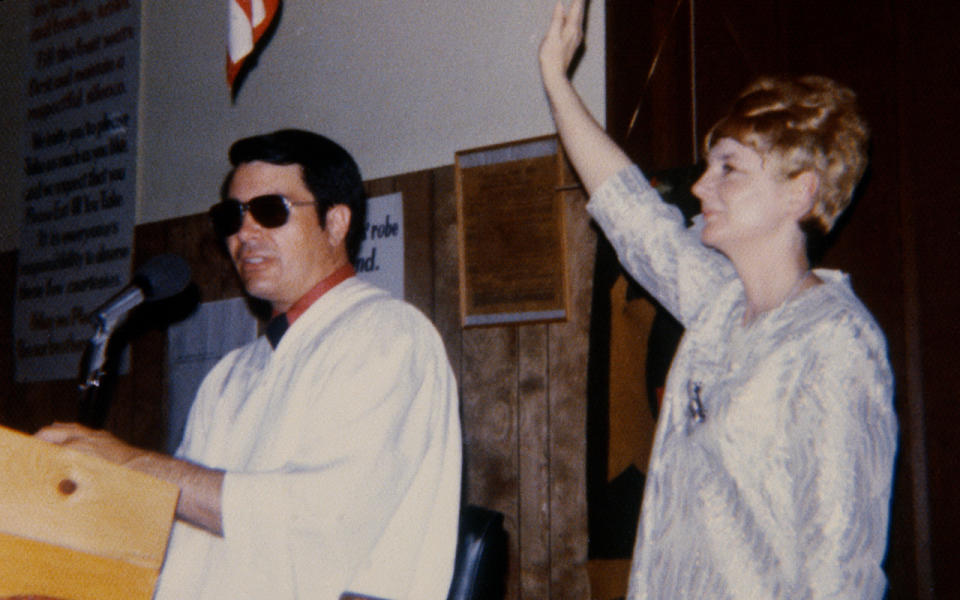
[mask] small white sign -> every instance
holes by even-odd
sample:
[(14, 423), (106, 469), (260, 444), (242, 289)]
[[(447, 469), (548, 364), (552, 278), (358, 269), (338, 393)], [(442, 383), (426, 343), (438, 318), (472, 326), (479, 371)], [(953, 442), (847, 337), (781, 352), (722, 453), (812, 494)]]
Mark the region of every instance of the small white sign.
[(186, 319), (170, 326), (168, 330), (168, 355), (169, 405), (167, 451), (173, 453), (179, 444), (187, 417), (197, 391), (204, 377), (221, 358), (232, 350), (254, 340), (257, 335), (257, 321), (250, 312), (243, 297), (201, 304), (195, 313)]
[(358, 277), (387, 291), (400, 300), (404, 298), (404, 239), (402, 194), (400, 192), (369, 198), (363, 240), (354, 264)]

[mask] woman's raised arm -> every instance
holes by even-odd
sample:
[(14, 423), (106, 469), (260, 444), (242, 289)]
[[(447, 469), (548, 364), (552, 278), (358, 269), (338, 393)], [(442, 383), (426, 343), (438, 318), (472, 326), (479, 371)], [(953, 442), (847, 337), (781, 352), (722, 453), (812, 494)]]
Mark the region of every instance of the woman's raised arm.
[(632, 162), (600, 126), (586, 108), (569, 79), (568, 72), (571, 62), (583, 39), (584, 0), (572, 0), (569, 9), (564, 9), (563, 0), (558, 0), (554, 10), (549, 28), (540, 45), (539, 56), (542, 80), (551, 108), (558, 132), (572, 164), (589, 194), (602, 184), (606, 179)]

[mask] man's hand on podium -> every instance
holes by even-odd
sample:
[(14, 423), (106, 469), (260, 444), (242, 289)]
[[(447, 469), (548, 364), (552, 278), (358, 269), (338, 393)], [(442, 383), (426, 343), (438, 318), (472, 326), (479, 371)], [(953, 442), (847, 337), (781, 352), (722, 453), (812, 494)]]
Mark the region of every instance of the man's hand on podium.
[(224, 470), (210, 468), (163, 454), (134, 447), (122, 441), (107, 431), (95, 430), (76, 423), (56, 423), (38, 431), (35, 436), (39, 439), (88, 454), (147, 474), (178, 486), (180, 493), (177, 509), (177, 518), (202, 528), (218, 536), (224, 535), (221, 511), (221, 498), (224, 475)]
[(129, 465), (138, 458), (146, 456), (148, 452), (127, 444), (105, 430), (94, 430), (76, 423), (56, 423), (38, 431), (35, 436), (45, 441), (101, 458), (110, 462), (122, 465)]

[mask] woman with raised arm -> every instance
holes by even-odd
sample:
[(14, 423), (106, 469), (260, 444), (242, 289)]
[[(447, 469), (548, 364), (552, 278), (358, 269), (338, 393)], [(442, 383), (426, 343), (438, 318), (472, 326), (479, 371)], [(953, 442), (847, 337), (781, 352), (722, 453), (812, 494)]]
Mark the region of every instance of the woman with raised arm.
[(897, 429), (892, 401), (893, 385), (884, 336), (841, 272), (809, 268), (808, 245), (824, 237), (848, 203), (865, 166), (868, 132), (851, 91), (824, 77), (763, 78), (750, 85), (705, 138), (706, 171), (693, 187), (703, 211), (688, 230), (678, 209), (664, 203), (642, 174), (588, 113), (566, 74), (582, 39), (583, 0), (573, 0), (568, 10), (559, 1), (540, 49), (541, 75), (561, 140), (590, 197), (588, 210), (610, 240), (627, 270), (686, 327), (670, 370), (647, 475), (629, 586), (630, 599), (881, 598), (887, 585), (881, 565), (885, 554)]

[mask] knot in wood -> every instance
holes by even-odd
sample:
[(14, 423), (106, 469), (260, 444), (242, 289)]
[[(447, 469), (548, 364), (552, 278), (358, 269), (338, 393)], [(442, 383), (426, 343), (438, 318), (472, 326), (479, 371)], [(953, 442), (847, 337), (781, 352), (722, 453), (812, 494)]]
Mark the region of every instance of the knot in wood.
[(77, 489), (77, 483), (70, 479), (64, 479), (59, 482), (57, 487), (58, 491), (65, 496), (73, 494)]

